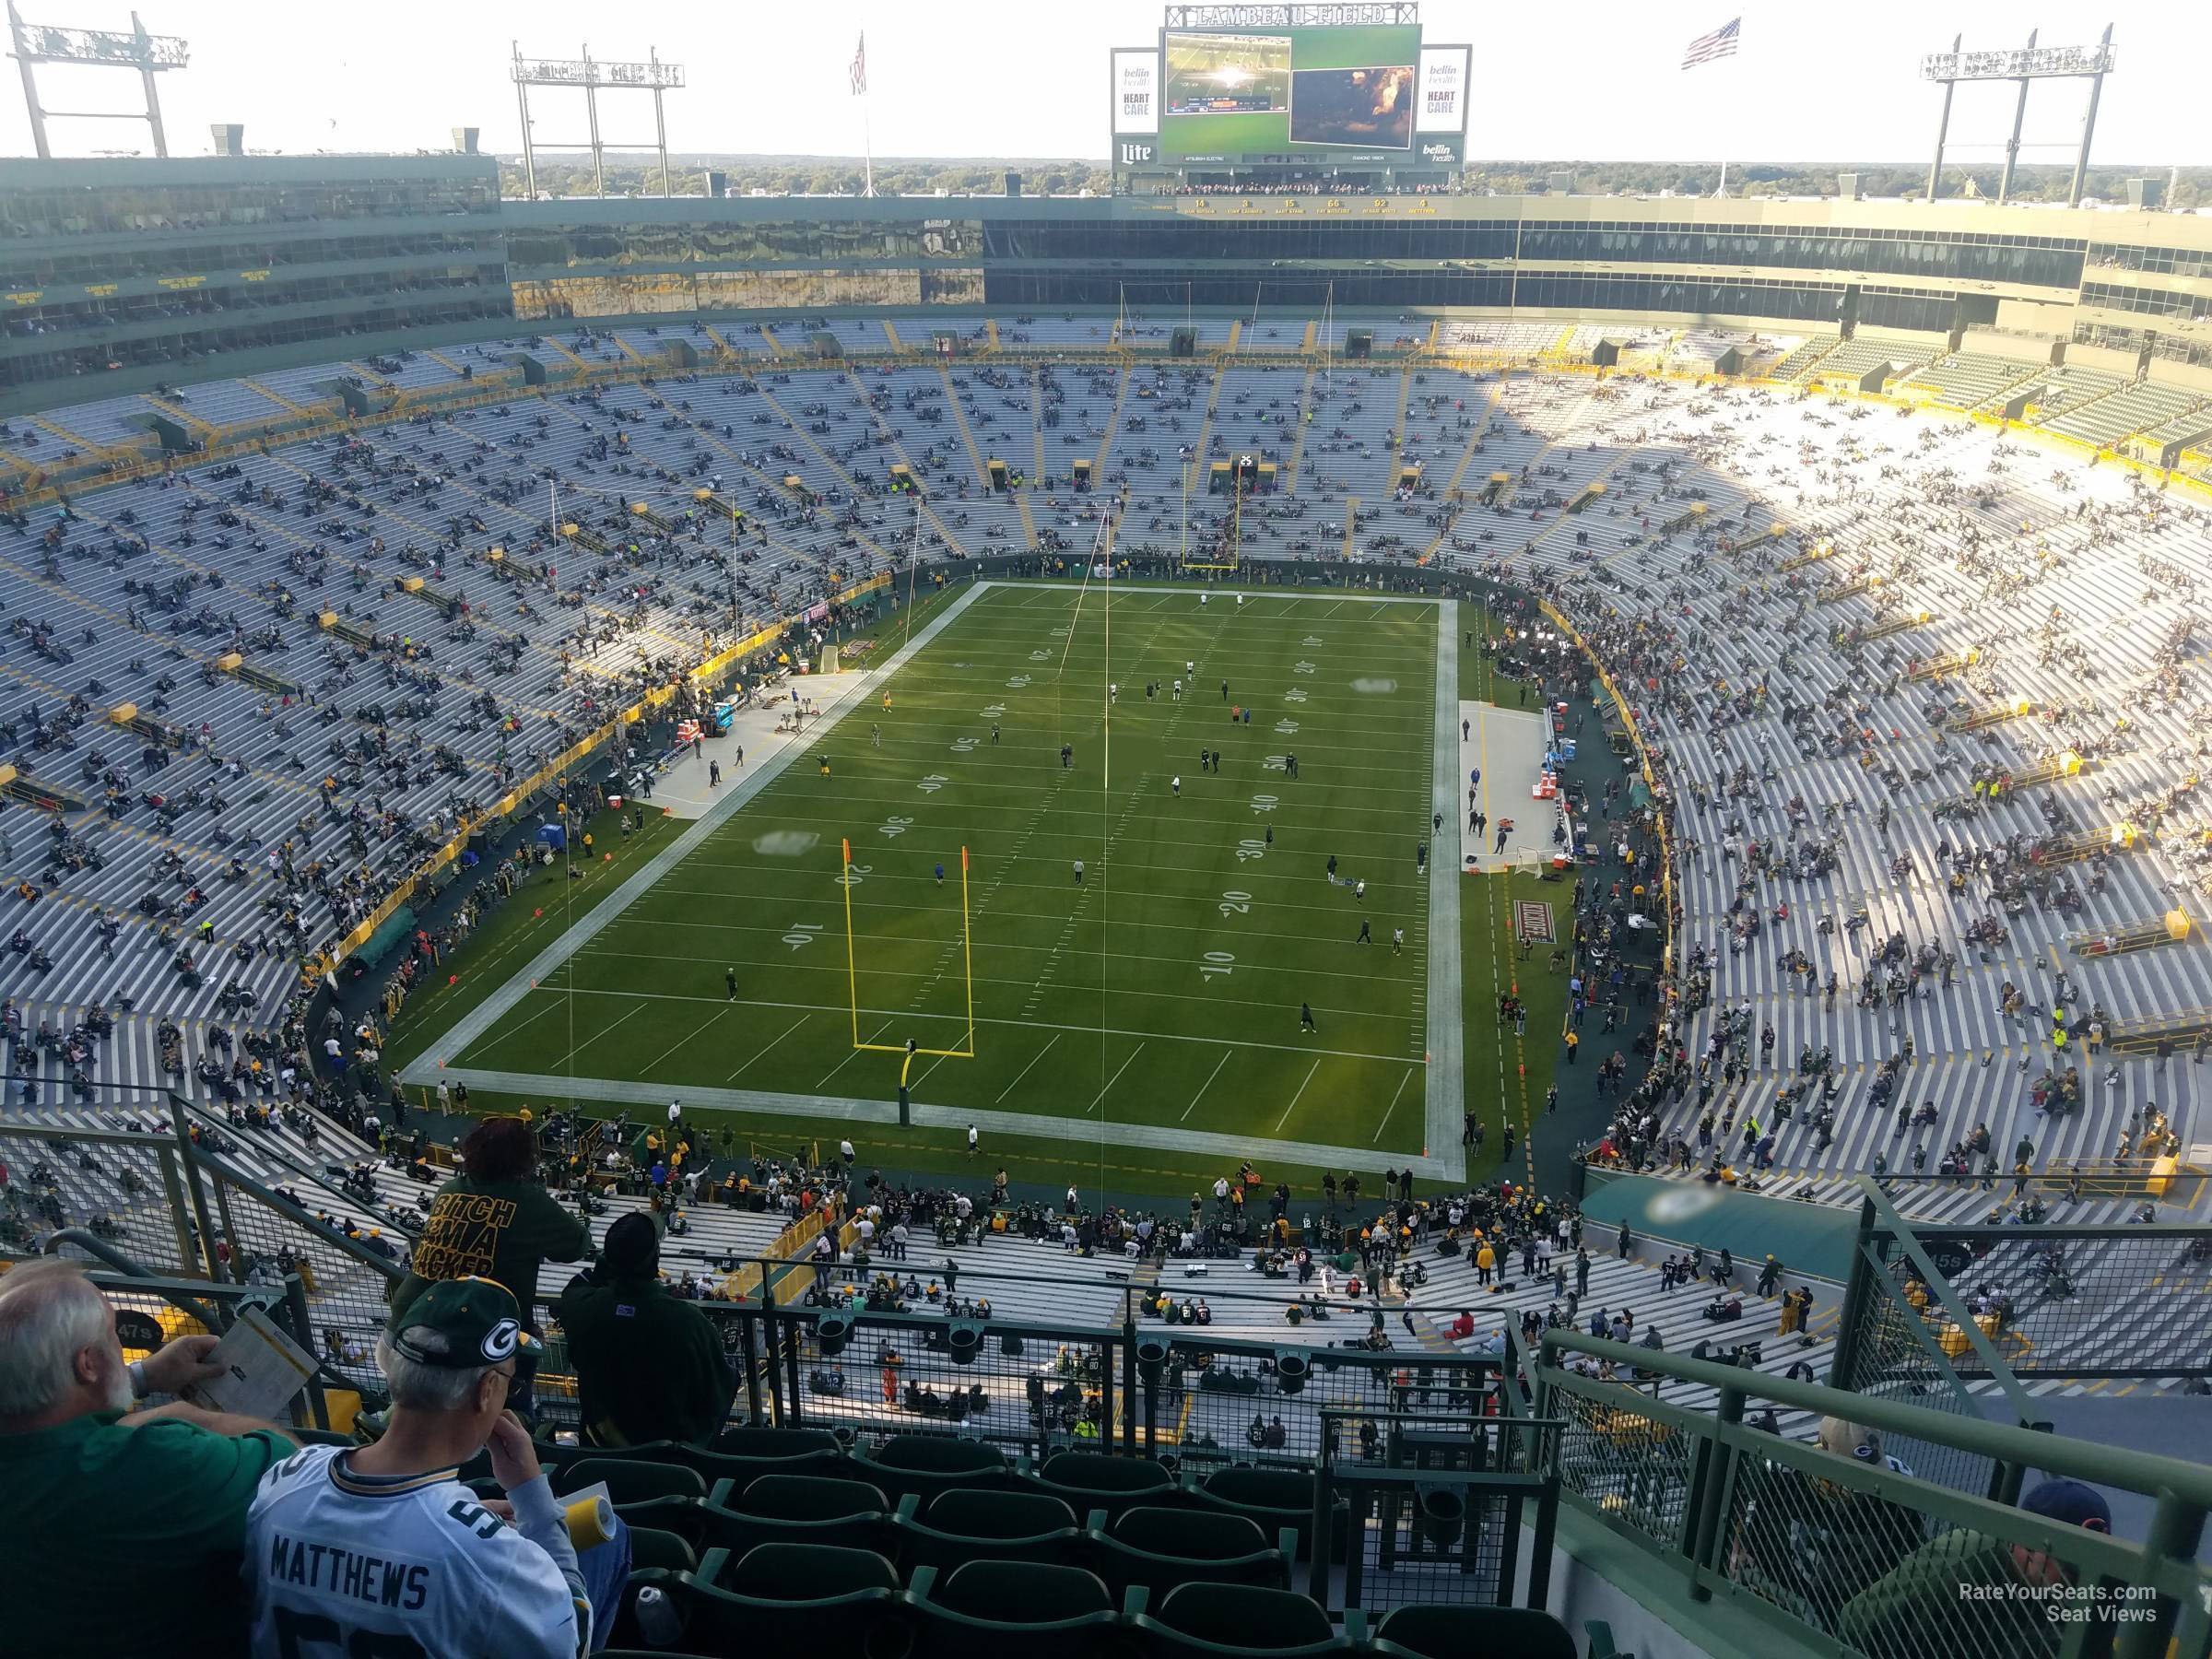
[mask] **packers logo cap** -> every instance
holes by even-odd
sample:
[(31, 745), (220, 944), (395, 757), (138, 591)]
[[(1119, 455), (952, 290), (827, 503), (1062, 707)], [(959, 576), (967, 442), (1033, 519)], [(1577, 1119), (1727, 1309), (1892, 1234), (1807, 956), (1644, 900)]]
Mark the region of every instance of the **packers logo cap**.
[[(498, 1281), (477, 1276), (433, 1283), (394, 1323), (391, 1337), (394, 1349), (409, 1360), (434, 1367), (467, 1369), (505, 1361), (535, 1343), (521, 1323), (521, 1310), (512, 1292)], [(420, 1344), (417, 1335), (427, 1328), (444, 1337), (436, 1351)]]

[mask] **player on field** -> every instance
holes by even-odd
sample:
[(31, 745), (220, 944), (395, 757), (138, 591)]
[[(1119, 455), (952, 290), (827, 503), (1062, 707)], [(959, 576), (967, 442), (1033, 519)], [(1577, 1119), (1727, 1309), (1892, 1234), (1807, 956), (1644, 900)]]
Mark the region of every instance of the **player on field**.
[(1301, 1000), (1300, 1016), (1300, 1031), (1312, 1030), (1317, 1033), (1318, 1028), (1309, 1004)]

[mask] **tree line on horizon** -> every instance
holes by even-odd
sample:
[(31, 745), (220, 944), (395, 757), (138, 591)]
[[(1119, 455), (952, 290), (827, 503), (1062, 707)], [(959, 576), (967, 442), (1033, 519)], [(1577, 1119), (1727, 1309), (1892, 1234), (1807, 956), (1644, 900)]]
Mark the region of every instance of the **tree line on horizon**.
[[(664, 191), (658, 160), (611, 159), (606, 168), (608, 195), (703, 195), (708, 169), (725, 172), (731, 194), (862, 195), (866, 176), (860, 159), (835, 157), (716, 157), (701, 155), (671, 159), (671, 188)], [(875, 162), (874, 183), (878, 195), (1001, 194), (1008, 171), (1020, 174), (1025, 194), (1112, 194), (1114, 174), (1106, 162), (1079, 159), (936, 159), (887, 158)], [(1720, 163), (1475, 160), (1461, 170), (1461, 187), (1469, 194), (1545, 194), (1554, 174), (1568, 173), (1576, 194), (1711, 195), (1721, 182)], [(1925, 164), (1731, 162), (1726, 172), (1729, 195), (1743, 198), (1836, 196), (1839, 173), (1857, 172), (1862, 197), (1920, 199), (1926, 190)], [(595, 194), (590, 160), (564, 155), (538, 158), (535, 175), (540, 194), (579, 196)], [(2064, 203), (2071, 182), (2071, 165), (2024, 164), (2017, 171), (2013, 197), (2026, 203)], [(1994, 197), (2002, 166), (1994, 161), (1944, 169), (1945, 198)], [(2166, 186), (2168, 168), (2093, 166), (2084, 194), (2107, 201), (2124, 200), (2126, 180), (2146, 176)], [(2212, 205), (2212, 167), (2183, 168), (2164, 206), (2183, 210)], [(521, 163), (501, 158), (501, 191), (515, 199), (526, 194)]]

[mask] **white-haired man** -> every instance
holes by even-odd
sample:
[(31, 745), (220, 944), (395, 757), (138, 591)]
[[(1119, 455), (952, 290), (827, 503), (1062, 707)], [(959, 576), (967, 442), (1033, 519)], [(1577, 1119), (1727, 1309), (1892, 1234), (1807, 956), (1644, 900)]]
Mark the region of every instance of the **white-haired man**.
[[(502, 1659), (569, 1659), (604, 1643), (629, 1574), (629, 1535), (618, 1520), (613, 1538), (579, 1558), (528, 1433), (505, 1406), (522, 1352), (530, 1344), (515, 1298), (493, 1279), (468, 1277), (436, 1282), (412, 1301), (378, 1342), (376, 1359), (393, 1396), (387, 1425), (378, 1441), (362, 1448), (310, 1447), (277, 1465), (264, 1482), (247, 1520), (246, 1574), (253, 1592), (251, 1653), (265, 1659), (325, 1653), (500, 1653)], [(456, 1478), (459, 1467), (487, 1447), (505, 1500), (480, 1500)]]
[(28, 1653), (229, 1655), (245, 1641), (245, 1602), (237, 1588), (247, 1512), (262, 1476), (294, 1448), (277, 1426), (202, 1409), (180, 1401), (134, 1413), (137, 1396), (180, 1392), (220, 1371), (205, 1360), (215, 1336), (183, 1336), (137, 1362), (125, 1362), (111, 1305), (77, 1263), (53, 1258), (20, 1265), (0, 1278), (0, 1488), (18, 1520), (0, 1555), (0, 1648)]

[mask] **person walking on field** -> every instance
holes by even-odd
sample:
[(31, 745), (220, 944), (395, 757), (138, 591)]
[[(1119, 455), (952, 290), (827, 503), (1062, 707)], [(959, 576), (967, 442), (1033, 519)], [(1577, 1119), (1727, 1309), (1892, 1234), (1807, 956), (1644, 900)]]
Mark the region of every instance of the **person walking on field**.
[(1371, 926), (1368, 919), (1363, 917), (1355, 944), (1364, 945), (1371, 943)]
[(1301, 1001), (1300, 1015), (1300, 1031), (1312, 1031), (1317, 1033), (1318, 1028), (1309, 1004)]

